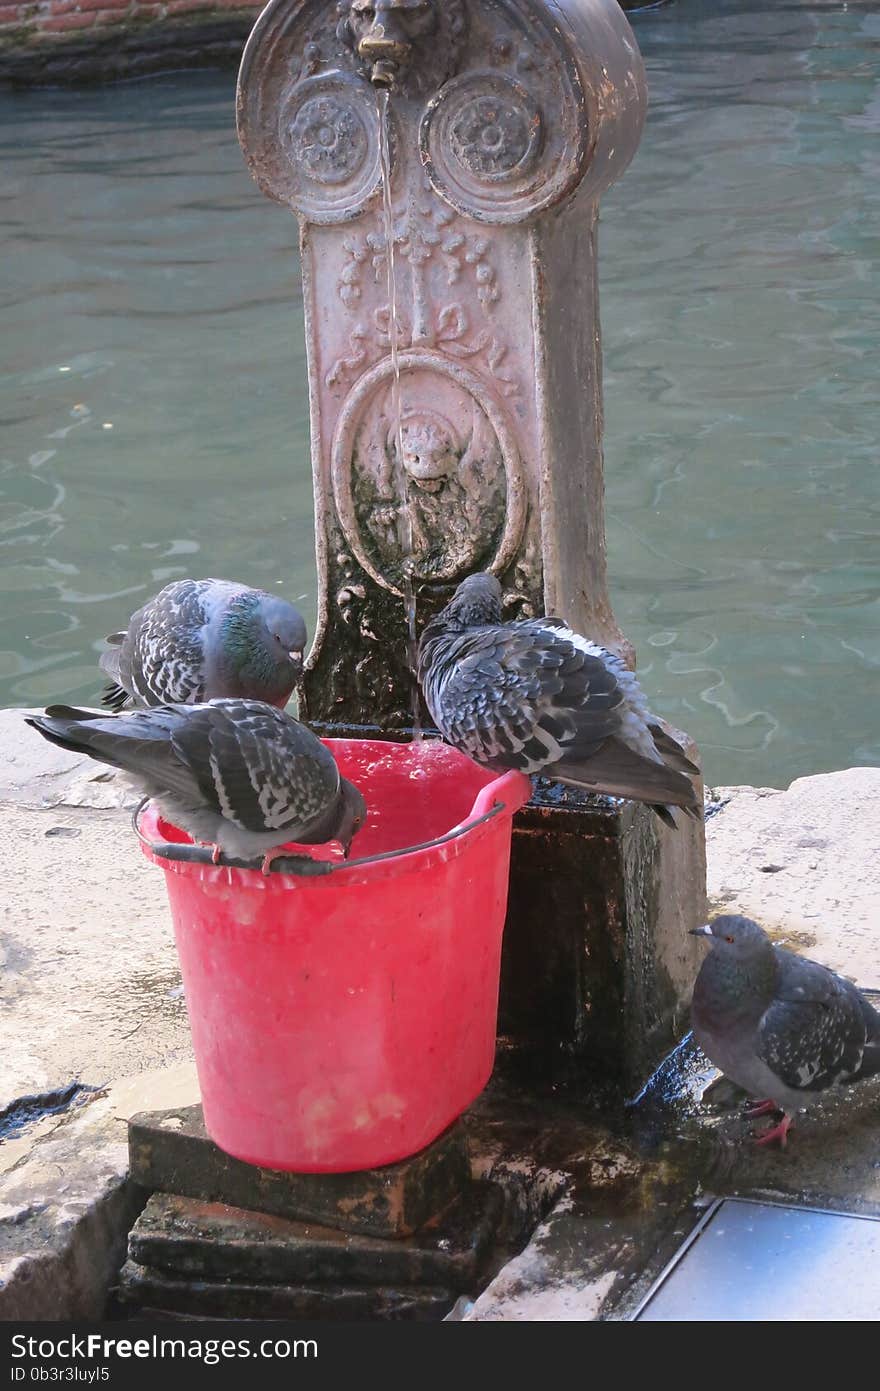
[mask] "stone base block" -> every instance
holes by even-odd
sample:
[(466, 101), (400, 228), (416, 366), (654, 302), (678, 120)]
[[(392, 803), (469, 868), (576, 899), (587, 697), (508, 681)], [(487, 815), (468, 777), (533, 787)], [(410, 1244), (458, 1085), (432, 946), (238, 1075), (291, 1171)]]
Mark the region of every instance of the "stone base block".
[(514, 824), (509, 901), (502, 966), (499, 1029), (510, 1044), (537, 1057), (546, 1070), (559, 1070), (560, 1062), (627, 1086), (642, 1082), (679, 1036), (703, 953), (688, 931), (706, 920), (704, 823), (676, 812), (677, 829), (666, 828), (649, 808), (630, 802), (620, 803), (540, 780), (530, 803), (518, 814)]
[(380, 1286), (354, 1287), (331, 1285), (298, 1286), (268, 1285), (238, 1281), (193, 1281), (175, 1278), (128, 1260), (121, 1271), (117, 1293), (121, 1305), (139, 1316), (267, 1320), (305, 1320), (318, 1319), (441, 1320), (455, 1302), (455, 1294), (448, 1290), (420, 1287), (388, 1288)]
[(201, 1105), (172, 1111), (141, 1113), (129, 1121), (129, 1151), (131, 1176), (141, 1187), (325, 1225), (340, 1230), (372, 1237), (405, 1238), (443, 1214), (470, 1184), (470, 1170), (465, 1134), (458, 1121), (426, 1149), (404, 1161), (372, 1170), (352, 1173), (308, 1174), (262, 1169), (226, 1155), (207, 1135)]
[(342, 1232), (334, 1229), (164, 1193), (154, 1193), (129, 1234), (128, 1254), (132, 1262), (177, 1279), (220, 1280), (286, 1285), (309, 1285), (320, 1281), (337, 1285), (426, 1286), (458, 1290), (471, 1289), (492, 1247), (502, 1214), (504, 1194), (496, 1184), (477, 1182), (446, 1211), (441, 1224), (408, 1238), (393, 1240)]

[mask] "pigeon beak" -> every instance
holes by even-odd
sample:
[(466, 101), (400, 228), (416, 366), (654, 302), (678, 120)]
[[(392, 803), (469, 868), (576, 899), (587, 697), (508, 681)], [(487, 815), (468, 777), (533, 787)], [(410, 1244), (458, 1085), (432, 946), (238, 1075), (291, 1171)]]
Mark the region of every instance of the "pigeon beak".
[(690, 935), (709, 937), (713, 935), (711, 926), (707, 924), (688, 931)]
[(288, 655), (292, 663), (294, 663), (297, 667), (301, 669), (303, 664), (303, 651), (301, 650), (291, 650)]

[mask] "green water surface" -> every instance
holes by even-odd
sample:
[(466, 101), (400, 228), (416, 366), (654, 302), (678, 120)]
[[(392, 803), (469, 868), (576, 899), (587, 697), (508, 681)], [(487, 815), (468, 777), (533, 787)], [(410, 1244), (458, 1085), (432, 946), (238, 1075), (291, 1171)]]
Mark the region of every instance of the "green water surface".
[[(880, 16), (875, 5), (682, 1), (632, 18), (650, 75), (650, 119), (636, 162), (603, 202), (600, 263), (605, 354), (607, 522), (612, 595), (619, 622), (638, 647), (640, 675), (656, 709), (697, 738), (710, 782), (784, 785), (799, 774), (879, 761), (880, 553), (878, 546), (878, 360), (880, 356)], [(92, 90), (8, 93), (0, 97), (3, 247), (0, 491), (0, 704), (95, 700), (101, 684), (96, 661), (102, 638), (166, 580), (189, 574), (218, 574), (298, 598), (312, 626), (315, 596), (305, 359), (294, 218), (262, 197), (245, 172), (233, 129), (233, 73), (175, 75)]]

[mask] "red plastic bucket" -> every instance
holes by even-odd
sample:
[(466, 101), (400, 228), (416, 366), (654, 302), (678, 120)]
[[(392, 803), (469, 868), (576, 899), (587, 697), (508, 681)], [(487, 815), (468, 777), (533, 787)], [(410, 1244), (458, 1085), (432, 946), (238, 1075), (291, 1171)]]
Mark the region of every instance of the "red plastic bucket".
[(213, 866), (209, 852), (162, 819), (151, 802), (142, 807), (136, 822), (144, 853), (165, 870), (207, 1130), (223, 1151), (262, 1167), (310, 1172), (349, 1171), (391, 1163), (415, 1153), (435, 1138), (481, 1093), (494, 1063), (502, 931), (506, 911), (512, 816), (530, 795), (530, 783), (517, 772), (498, 777), (440, 742), (411, 745), (327, 739), (342, 772), (362, 790), (370, 813), (346, 863), (326, 847), (298, 847), (296, 853), (310, 855), (309, 874)]

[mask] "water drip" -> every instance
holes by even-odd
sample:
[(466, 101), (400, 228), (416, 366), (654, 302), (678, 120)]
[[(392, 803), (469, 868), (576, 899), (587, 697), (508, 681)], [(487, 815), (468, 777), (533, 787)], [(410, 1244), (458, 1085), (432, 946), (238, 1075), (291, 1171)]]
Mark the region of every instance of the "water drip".
[(389, 142), (389, 121), (390, 89), (385, 87), (377, 90), (377, 110), (383, 197), (383, 217), (386, 254), (386, 268), (389, 309), (389, 329), (392, 369), (392, 410), (395, 446), (394, 475), (399, 504), (397, 515), (397, 529), (401, 558), (402, 589), (407, 636), (407, 658), (411, 679), (411, 700), (413, 741), (421, 741), (419, 690), (416, 674), (417, 651), (416, 600), (413, 578), (413, 534), (404, 463), (402, 387), (400, 369), (394, 246), (395, 242), (391, 184), (391, 160)]

